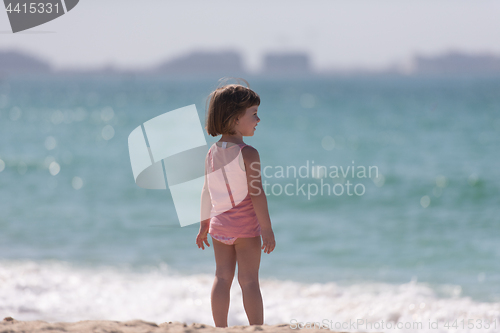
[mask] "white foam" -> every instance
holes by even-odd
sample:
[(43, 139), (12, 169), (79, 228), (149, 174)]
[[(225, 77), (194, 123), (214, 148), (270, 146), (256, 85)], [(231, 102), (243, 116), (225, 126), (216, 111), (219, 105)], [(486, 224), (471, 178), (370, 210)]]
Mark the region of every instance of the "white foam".
[[(210, 294), (214, 276), (204, 274), (183, 276), (173, 272), (164, 264), (140, 272), (114, 267), (82, 268), (62, 262), (2, 261), (0, 265), (0, 310), (4, 316), (10, 316), (19, 320), (74, 321), (94, 319), (121, 320), (139, 319), (161, 323), (168, 321), (197, 322), (213, 325), (210, 302)], [(261, 280), (261, 288), (264, 301), (266, 324), (290, 323), (294, 320), (304, 323), (311, 322), (328, 323), (329, 328), (349, 332), (482, 332), (500, 332), (500, 303), (482, 303), (474, 301), (467, 297), (439, 298), (430, 287), (415, 281), (400, 285), (377, 283), (368, 283), (343, 286), (335, 283), (319, 284), (306, 284), (289, 281)], [(231, 291), (231, 302), (228, 325), (248, 325), (243, 307), (240, 288), (235, 279)], [(368, 325), (377, 322), (381, 324), (383, 319), (384, 324), (400, 322), (400, 326), (410, 323), (422, 323), (422, 329), (399, 329)], [(477, 328), (477, 320), (496, 321), (496, 329)], [(452, 323), (457, 318), (458, 330), (448, 330), (443, 326), (446, 321)], [(467, 330), (467, 321), (474, 318), (475, 329)], [(438, 321), (439, 328), (429, 328), (429, 322)], [(461, 319), (465, 319), (465, 330), (460, 323)], [(334, 327), (336, 323), (345, 327)]]

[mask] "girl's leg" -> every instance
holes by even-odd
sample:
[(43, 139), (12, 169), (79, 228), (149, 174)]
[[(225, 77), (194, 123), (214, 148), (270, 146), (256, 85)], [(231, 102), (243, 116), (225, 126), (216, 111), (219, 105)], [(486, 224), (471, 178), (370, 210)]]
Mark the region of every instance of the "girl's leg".
[(230, 289), (234, 276), (236, 264), (236, 255), (234, 245), (227, 245), (212, 238), (216, 264), (216, 269), (215, 278), (211, 294), (211, 301), (213, 318), (216, 327), (228, 327), (227, 321), (230, 299)]
[(243, 301), (248, 320), (250, 325), (263, 325), (263, 303), (260, 290), (258, 273), (260, 264), (261, 252), (261, 236), (249, 238), (239, 238), (235, 241), (234, 246), (236, 253), (236, 258), (238, 265), (238, 280), (242, 290)]

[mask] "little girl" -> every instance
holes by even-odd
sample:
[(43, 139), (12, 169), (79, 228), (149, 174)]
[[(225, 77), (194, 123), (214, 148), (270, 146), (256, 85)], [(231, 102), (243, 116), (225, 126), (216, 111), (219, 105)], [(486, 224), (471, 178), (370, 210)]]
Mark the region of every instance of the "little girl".
[(212, 313), (216, 327), (226, 327), (230, 300), (230, 290), (235, 271), (238, 262), (238, 281), (242, 291), (244, 307), (250, 325), (263, 325), (263, 305), (258, 276), (262, 248), (267, 253), (271, 253), (275, 247), (275, 240), (268, 211), (267, 200), (261, 184), (260, 158), (256, 149), (242, 142), (243, 136), (253, 136), (260, 119), (257, 115), (260, 98), (255, 92), (248, 88), (237, 84), (230, 84), (218, 88), (211, 94), (206, 123), (206, 131), (212, 136), (222, 135), (221, 139), (211, 147), (207, 155), (205, 165), (205, 181), (201, 198), (201, 225), (196, 240), (198, 247), (204, 249), (204, 242), (208, 247), (207, 233), (212, 236), (216, 265), (215, 281), (212, 288), (211, 297)]

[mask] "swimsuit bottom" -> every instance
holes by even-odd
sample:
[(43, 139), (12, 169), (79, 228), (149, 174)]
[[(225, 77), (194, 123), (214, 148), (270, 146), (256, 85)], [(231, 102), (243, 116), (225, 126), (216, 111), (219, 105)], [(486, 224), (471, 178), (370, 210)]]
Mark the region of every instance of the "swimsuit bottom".
[(233, 245), (233, 244), (237, 238), (238, 237), (227, 237), (219, 235), (215, 235), (210, 234), (212, 238), (217, 240), (227, 245)]

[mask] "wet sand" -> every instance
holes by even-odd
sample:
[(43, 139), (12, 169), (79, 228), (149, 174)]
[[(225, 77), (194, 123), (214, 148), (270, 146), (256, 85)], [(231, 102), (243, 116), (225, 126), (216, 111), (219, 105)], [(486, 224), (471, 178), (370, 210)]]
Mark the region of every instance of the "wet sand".
[(316, 332), (334, 332), (324, 329), (291, 329), (290, 324), (268, 325), (240, 326), (231, 326), (227, 328), (217, 328), (206, 324), (194, 323), (189, 325), (179, 322), (167, 322), (158, 324), (141, 320), (122, 321), (98, 320), (87, 320), (75, 322), (59, 322), (51, 323), (43, 321), (19, 321), (7, 316), (0, 324), (0, 332), (12, 333), (29, 332), (70, 332), (87, 333), (94, 332), (103, 333), (107, 332), (118, 333), (150, 333), (169, 332), (173, 333), (190, 332), (208, 333), (209, 332), (259, 332), (270, 333), (293, 332), (305, 332), (309, 333)]

